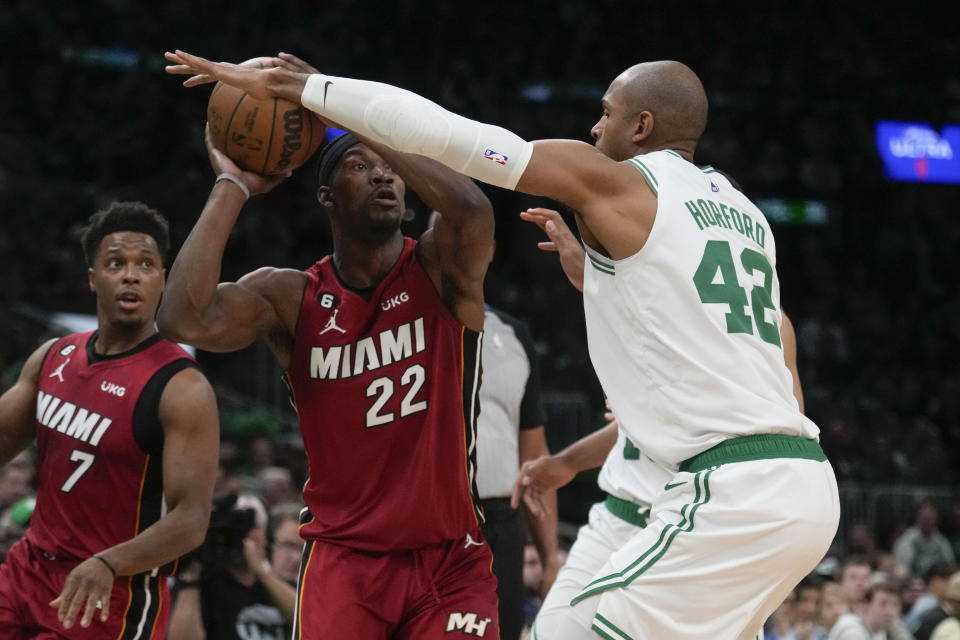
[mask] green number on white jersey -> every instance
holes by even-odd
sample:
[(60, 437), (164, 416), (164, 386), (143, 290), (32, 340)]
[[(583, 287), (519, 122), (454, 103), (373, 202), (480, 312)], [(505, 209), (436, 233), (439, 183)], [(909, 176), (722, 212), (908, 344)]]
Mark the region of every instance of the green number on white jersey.
[[(702, 259), (693, 277), (701, 302), (708, 304), (726, 304), (729, 308), (726, 318), (727, 332), (753, 334), (753, 323), (746, 311), (748, 299), (745, 289), (740, 286), (728, 241), (709, 240), (706, 245)], [(781, 347), (779, 331), (775, 323), (766, 321), (766, 309), (775, 310), (772, 300), (773, 268), (762, 253), (749, 249), (744, 249), (740, 257), (744, 269), (749, 273), (760, 272), (765, 280), (763, 286), (752, 287), (749, 301), (759, 337), (766, 342)]]

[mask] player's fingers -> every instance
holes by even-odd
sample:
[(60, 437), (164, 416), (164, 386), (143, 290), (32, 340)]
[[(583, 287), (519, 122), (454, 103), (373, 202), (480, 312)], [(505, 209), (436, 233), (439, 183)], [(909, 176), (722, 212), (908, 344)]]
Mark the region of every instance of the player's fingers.
[(536, 224), (541, 230), (546, 220), (534, 215), (529, 214), (526, 212), (521, 212), (520, 216), (522, 220)]
[(174, 53), (184, 64), (187, 64), (197, 68), (203, 68), (215, 64), (204, 58), (189, 53), (182, 50), (176, 49)]
[(100, 622), (106, 622), (110, 615), (110, 595), (113, 590), (113, 584), (111, 587), (102, 593), (99, 600), (97, 600), (97, 607), (100, 611)]
[(314, 67), (294, 54), (290, 54), (285, 52), (278, 52), (278, 58), (288, 64), (287, 68), (304, 73), (318, 73), (318, 70)]
[(544, 230), (552, 240), (559, 243), (568, 244), (575, 244), (576, 240), (566, 225), (549, 218), (544, 225)]
[(544, 242), (539, 242), (537, 246), (541, 250), (553, 252), (558, 252), (559, 250), (554, 242), (550, 241), (546, 241)]
[(58, 613), (58, 618), (65, 628), (70, 628), (73, 624), (83, 600), (78, 595), (78, 591), (74, 589), (68, 594), (62, 594), (64, 598), (60, 605)]
[(207, 74), (197, 74), (187, 79), (183, 84), (184, 86), (189, 87), (197, 86), (217, 81), (215, 80), (217, 79)]
[(542, 503), (539, 499), (538, 495), (531, 491), (525, 492), (523, 497), (524, 503), (528, 511), (535, 517), (540, 517), (545, 512)]
[(520, 482), (520, 477), (515, 482), (512, 489), (511, 496), (511, 508), (516, 509), (519, 505), (521, 498), (523, 494), (524, 490)]
[(559, 213), (555, 210), (547, 208), (539, 207), (535, 207), (533, 208), (529, 208), (527, 211), (539, 216), (549, 218), (560, 218)]
[(87, 596), (85, 602), (83, 614), (80, 621), (80, 626), (86, 628), (90, 626), (97, 608), (98, 598), (92, 591)]
[(197, 69), (185, 64), (177, 64), (175, 65), (168, 65), (165, 67), (165, 71), (170, 74), (181, 75), (197, 74)]

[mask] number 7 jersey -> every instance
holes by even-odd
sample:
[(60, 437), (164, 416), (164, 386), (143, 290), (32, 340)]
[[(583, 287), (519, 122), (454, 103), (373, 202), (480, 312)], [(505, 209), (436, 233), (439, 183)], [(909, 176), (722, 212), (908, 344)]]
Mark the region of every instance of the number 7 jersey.
[[(36, 413), (38, 481), (37, 503), (26, 535), (33, 545), (59, 557), (81, 559), (132, 538), (160, 519), (167, 512), (163, 492), (163, 433), (158, 416), (159, 401), (168, 381), (178, 372), (197, 364), (181, 347), (154, 334), (126, 353), (106, 356), (95, 353), (96, 332), (70, 335), (55, 342), (47, 352), (39, 374)], [(161, 573), (169, 573), (173, 565), (161, 568)]]
[(817, 438), (818, 427), (801, 414), (792, 391), (792, 377), (784, 362), (779, 330), (781, 319), (774, 238), (761, 211), (722, 175), (709, 167), (701, 169), (669, 150), (640, 155), (628, 160), (658, 198), (658, 211), (644, 248), (628, 258), (613, 260), (587, 247), (584, 283), (584, 305), (591, 361), (621, 425), (641, 451), (663, 465), (674, 466), (731, 437), (775, 433)]
[(300, 529), (302, 537), (340, 544), (355, 549), (378, 552), (417, 548), (462, 537), (477, 527), (481, 518), (476, 491), (476, 418), (478, 411), (481, 334), (464, 327), (450, 314), (416, 256), (416, 241), (408, 238), (397, 262), (368, 299), (341, 285), (329, 255), (308, 270), (288, 376), (311, 473), (303, 493), (308, 512)]

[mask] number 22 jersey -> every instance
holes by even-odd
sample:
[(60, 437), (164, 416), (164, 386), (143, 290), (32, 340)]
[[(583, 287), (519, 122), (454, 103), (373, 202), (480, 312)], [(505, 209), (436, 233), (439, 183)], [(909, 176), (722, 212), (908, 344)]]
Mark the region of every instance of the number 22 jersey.
[(416, 257), (417, 241), (407, 238), (398, 261), (368, 299), (341, 285), (329, 255), (306, 271), (309, 280), (304, 291), (287, 380), (294, 399), (311, 474), (303, 491), (308, 513), (300, 531), (304, 538), (332, 542), (360, 550), (380, 552), (416, 548), (460, 538), (477, 527), (481, 519), (476, 490), (476, 422), (480, 376), (481, 334), (464, 327), (451, 315)]

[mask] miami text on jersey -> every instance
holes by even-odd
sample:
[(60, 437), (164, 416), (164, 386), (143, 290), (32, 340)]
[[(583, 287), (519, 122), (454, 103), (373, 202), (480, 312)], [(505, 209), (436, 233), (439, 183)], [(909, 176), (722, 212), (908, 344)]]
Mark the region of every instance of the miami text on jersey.
[(112, 423), (111, 419), (69, 402), (64, 402), (58, 397), (39, 391), (37, 402), (37, 422), (49, 428), (92, 445), (96, 447), (107, 430)]
[(423, 352), (426, 348), (423, 316), (411, 322), (405, 323), (395, 328), (381, 331), (377, 337), (367, 336), (353, 343), (324, 347), (316, 346), (311, 349), (310, 362), (310, 377), (314, 379), (342, 379), (357, 375), (366, 371), (374, 370), (411, 357), (415, 353)]

